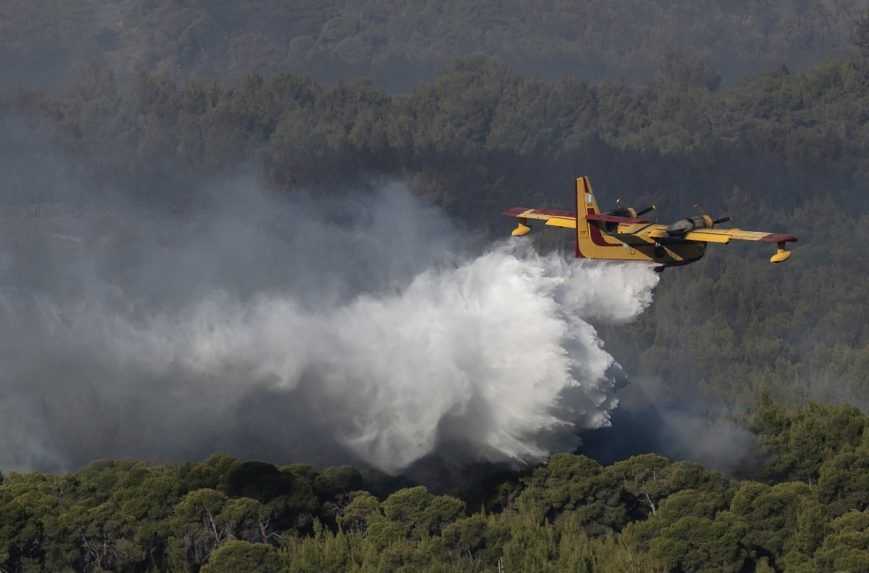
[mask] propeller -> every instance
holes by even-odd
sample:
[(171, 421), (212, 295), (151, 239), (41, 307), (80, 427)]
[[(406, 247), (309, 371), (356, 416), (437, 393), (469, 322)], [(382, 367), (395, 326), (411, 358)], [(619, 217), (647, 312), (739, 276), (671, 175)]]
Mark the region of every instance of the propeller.
[(616, 198), (616, 212), (623, 213), (635, 218), (639, 217), (656, 209), (656, 207), (654, 204), (649, 206), (644, 209), (638, 211), (632, 208), (628, 207), (624, 207), (621, 198)]
[(731, 217), (727, 216), (715, 219), (714, 220), (703, 207), (699, 204), (694, 204), (695, 208), (700, 211), (701, 215), (705, 218), (709, 217), (707, 220), (712, 222), (712, 227), (718, 224), (725, 223), (731, 221)]

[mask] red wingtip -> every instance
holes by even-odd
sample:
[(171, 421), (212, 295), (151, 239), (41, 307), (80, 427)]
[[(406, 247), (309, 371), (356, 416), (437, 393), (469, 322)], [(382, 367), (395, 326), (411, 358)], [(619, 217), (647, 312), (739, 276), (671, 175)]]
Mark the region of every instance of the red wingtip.
[(760, 239), (765, 242), (778, 243), (796, 242), (799, 240), (796, 236), (788, 234), (770, 234)]

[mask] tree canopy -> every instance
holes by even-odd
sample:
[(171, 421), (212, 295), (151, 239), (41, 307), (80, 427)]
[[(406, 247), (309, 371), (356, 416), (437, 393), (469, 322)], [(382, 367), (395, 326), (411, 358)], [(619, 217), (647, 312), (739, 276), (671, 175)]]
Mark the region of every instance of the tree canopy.
[[(768, 403), (751, 418), (767, 463), (755, 478), (741, 480), (692, 464), (648, 454), (605, 465), (578, 454), (560, 454), (491, 491), (479, 507), (470, 507), (455, 495), (433, 492), (423, 487), (391, 487), (378, 497), (365, 490), (382, 490), (383, 485), (349, 468), (281, 467), (216, 455), (203, 462), (156, 466), (134, 461), (98, 462), (71, 474), (10, 473), (0, 487), (0, 566), (5, 571), (297, 571), (491, 571), (502, 570), (577, 571), (869, 571), (869, 552), (865, 550), (869, 523), (865, 438), (854, 439), (826, 420), (841, 418), (843, 408), (813, 404), (803, 408), (785, 408)], [(782, 462), (817, 444), (825, 444), (817, 465), (804, 479), (782, 471)], [(806, 442), (789, 439), (797, 423), (816, 428)], [(867, 425), (867, 416), (849, 410), (853, 425)], [(506, 505), (499, 492), (512, 491)]]
[(363, 76), (394, 89), (411, 89), (418, 81), (430, 78), (456, 58), (476, 53), (497, 59), (522, 72), (550, 78), (569, 73), (580, 78), (646, 80), (680, 70), (676, 77), (704, 81), (722, 73), (727, 79), (779, 68), (784, 64), (795, 69), (848, 51), (855, 22), (867, 4), (861, 0), (810, 3), (788, 0), (775, 3), (699, 1), (623, 1), (513, 2), (500, 0), (431, 2), (424, 0), (397, 3), (388, 0), (293, 2), (266, 0), (174, 2), (170, 0), (129, 1), (83, 0), (74, 4), (39, 1), (8, 0), (0, 13), (0, 59), (13, 81), (45, 83), (78, 73), (79, 62), (100, 61), (118, 71), (140, 71), (172, 74), (182, 78), (237, 77), (253, 71), (266, 74), (289, 72), (304, 73), (324, 81)]

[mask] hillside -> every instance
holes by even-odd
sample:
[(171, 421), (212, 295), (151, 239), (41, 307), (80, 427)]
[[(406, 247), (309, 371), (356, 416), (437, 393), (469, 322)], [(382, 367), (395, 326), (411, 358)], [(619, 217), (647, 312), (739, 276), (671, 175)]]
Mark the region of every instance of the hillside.
[(364, 76), (391, 90), (405, 90), (434, 75), (456, 58), (479, 55), (495, 58), (519, 72), (551, 78), (566, 74), (585, 79), (650, 80), (686, 64), (715, 85), (720, 74), (726, 81), (786, 66), (796, 70), (847, 53), (856, 18), (869, 6), (865, 0), (807, 3), (796, 0), (772, 3), (702, 1), (551, 2), (545, 1), (426, 2), (365, 1), (284, 2), (275, 0), (248, 0), (237, 2), (150, 0), (146, 2), (93, 0), (71, 3), (15, 0), (0, 7), (0, 62), (5, 68), (3, 83), (50, 84), (76, 76), (84, 65), (97, 62), (123, 74), (131, 71), (167, 74), (183, 79), (240, 77), (248, 73), (302, 73), (326, 81)]
[(78, 160), (81, 169), (96, 181), (123, 180), (153, 201), (188, 204), (195, 180), (227, 175), (252, 164), (276, 189), (338, 188), (362, 177), (400, 176), (469, 226), (487, 229), (492, 239), (509, 230), (499, 211), (510, 205), (567, 206), (573, 176), (588, 173), (604, 203), (619, 197), (637, 205), (657, 202), (662, 222), (692, 212), (697, 201), (712, 212), (732, 215), (739, 226), (792, 232), (801, 238), (793, 261), (784, 267), (769, 266), (766, 253), (740, 245), (715, 250), (700, 264), (665, 275), (654, 308), (635, 325), (615, 335), (616, 356), (633, 375), (656, 377), (677, 396), (687, 388), (730, 405), (749, 403), (761, 388), (783, 398), (865, 401), (867, 372), (867, 255), (861, 246), (867, 234), (867, 152), (869, 141), (865, 113), (869, 73), (863, 63), (847, 62), (826, 65), (802, 74), (771, 74), (716, 93), (679, 84), (638, 88), (615, 84), (596, 86), (570, 80), (547, 82), (522, 78), (497, 65), (475, 59), (461, 64), (406, 96), (390, 96), (364, 83), (330, 88), (297, 76), (250, 77), (238, 84), (182, 83), (144, 75), (131, 87), (98, 70), (63, 96), (32, 94), (9, 104)]

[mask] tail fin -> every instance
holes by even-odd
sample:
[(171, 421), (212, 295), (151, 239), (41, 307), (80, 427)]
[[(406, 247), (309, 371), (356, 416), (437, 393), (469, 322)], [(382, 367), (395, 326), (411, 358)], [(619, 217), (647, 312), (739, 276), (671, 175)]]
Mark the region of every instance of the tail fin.
[(587, 176), (583, 176), (576, 179), (576, 190), (578, 200), (582, 194), (582, 200), (580, 204), (585, 206), (586, 209), (590, 208), (594, 210), (595, 213), (600, 213), (599, 208), (596, 200), (593, 194), (592, 188), (590, 180)]
[(575, 190), (576, 198), (576, 256), (580, 258), (593, 256), (590, 241), (590, 232), (588, 222), (586, 217), (589, 212), (596, 213), (600, 213), (598, 205), (593, 193), (590, 181), (587, 176), (581, 176), (576, 179), (576, 186)]
[(603, 232), (600, 221), (589, 221), (588, 216), (592, 214), (600, 215), (601, 211), (592, 190), (589, 178), (584, 176), (576, 179), (576, 257), (605, 260), (649, 260), (648, 256), (641, 253), (639, 247), (627, 245)]

